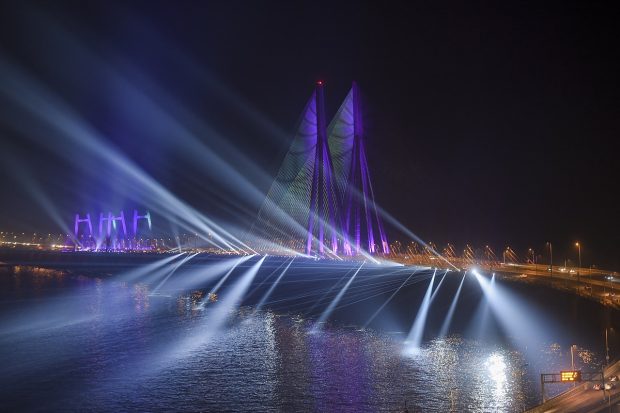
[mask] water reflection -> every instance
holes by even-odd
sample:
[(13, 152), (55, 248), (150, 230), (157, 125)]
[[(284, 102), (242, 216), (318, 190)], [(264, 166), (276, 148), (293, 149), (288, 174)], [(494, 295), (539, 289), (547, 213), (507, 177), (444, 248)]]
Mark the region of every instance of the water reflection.
[[(10, 275), (5, 267), (1, 280), (0, 305), (4, 315), (0, 320), (0, 410), (25, 410), (41, 408), (36, 400), (44, 400), (49, 409), (76, 410), (329, 411), (398, 411), (406, 402), (411, 410), (430, 412), (453, 412), (520, 411), (538, 400), (537, 373), (566, 367), (567, 349), (558, 344), (542, 346), (527, 355), (508, 345), (467, 339), (455, 335), (427, 342), (412, 358), (401, 353), (403, 337), (391, 336), (370, 330), (325, 325), (321, 331), (313, 330), (314, 320), (295, 315), (284, 315), (242, 307), (231, 318), (223, 332), (188, 356), (163, 369), (153, 369), (160, 355), (196, 329), (206, 326), (212, 311), (209, 305), (200, 310), (206, 291), (185, 292), (172, 295), (152, 295), (149, 286), (44, 271), (12, 270)], [(36, 324), (26, 331), (14, 329), (19, 315), (28, 314), (28, 320), (54, 320), (56, 327), (52, 329)], [(596, 354), (584, 348), (578, 348), (580, 367), (597, 362)]]
[(507, 379), (506, 374), (507, 366), (501, 354), (494, 353), (489, 356), (484, 364), (487, 370), (488, 376), (493, 393), (493, 398), (496, 403), (501, 406), (505, 404), (507, 400), (507, 392), (506, 383)]

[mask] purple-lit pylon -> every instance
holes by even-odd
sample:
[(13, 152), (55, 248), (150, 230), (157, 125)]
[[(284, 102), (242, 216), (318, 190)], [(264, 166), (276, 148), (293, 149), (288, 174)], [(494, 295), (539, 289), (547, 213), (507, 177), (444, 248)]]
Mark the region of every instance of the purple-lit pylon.
[(93, 237), (93, 229), (90, 214), (86, 213), (86, 218), (81, 218), (79, 214), (76, 214), (75, 216), (74, 231), (75, 237), (77, 240), (78, 236), (79, 224), (82, 223), (87, 223), (88, 225), (89, 231), (89, 235)]
[(389, 254), (389, 246), (382, 223), (377, 210), (367, 161), (365, 145), (360, 94), (356, 83), (354, 82), (351, 90), (332, 121), (329, 128), (329, 147), (335, 167), (335, 174), (338, 178), (338, 186), (341, 197), (341, 222), (343, 241), (343, 249), (346, 255), (358, 255), (365, 241), (369, 253), (376, 253), (378, 249), (375, 240), (375, 230), (379, 232), (380, 248), (384, 254)]
[[(313, 244), (317, 244), (316, 248), (322, 256), (325, 252), (325, 237), (328, 228), (331, 238), (331, 249), (334, 253), (338, 253), (338, 241), (336, 231), (336, 225), (338, 211), (333, 168), (327, 138), (323, 86), (322, 82), (317, 82), (315, 95), (316, 111), (316, 141), (314, 153), (314, 165), (312, 177), (308, 222), (308, 230), (306, 246), (306, 254), (310, 254), (313, 248)], [(325, 223), (330, 223), (326, 229)]]
[(134, 237), (138, 237), (138, 221), (141, 220), (145, 220), (147, 221), (149, 230), (151, 230), (152, 223), (151, 222), (151, 216), (149, 211), (148, 211), (143, 215), (138, 215), (138, 211), (134, 209), (133, 216), (133, 233)]
[[(252, 232), (268, 241), (260, 249), (270, 250), (273, 245), (281, 245), (297, 251), (305, 250), (308, 255), (344, 254), (351, 255), (370, 253), (389, 253), (388, 241), (376, 207), (367, 160), (359, 92), (355, 83), (327, 129), (324, 102), (324, 87), (322, 82), (317, 82), (314, 92), (305, 107), (295, 137), (252, 228)], [(377, 233), (381, 244), (376, 245)]]

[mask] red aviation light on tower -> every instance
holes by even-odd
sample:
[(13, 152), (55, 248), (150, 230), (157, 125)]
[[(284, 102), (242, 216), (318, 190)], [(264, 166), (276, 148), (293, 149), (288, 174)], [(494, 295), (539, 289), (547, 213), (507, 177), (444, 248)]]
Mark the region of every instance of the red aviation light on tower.
[(318, 86), (322, 86), (323, 85), (323, 81), (321, 80), (319, 80), (316, 82)]

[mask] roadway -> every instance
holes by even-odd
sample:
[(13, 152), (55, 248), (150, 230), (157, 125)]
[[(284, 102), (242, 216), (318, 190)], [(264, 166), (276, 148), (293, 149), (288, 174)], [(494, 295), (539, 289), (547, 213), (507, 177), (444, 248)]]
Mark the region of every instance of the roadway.
[[(587, 413), (610, 412), (620, 412), (620, 382), (615, 382), (615, 388), (609, 391), (595, 390), (592, 388), (595, 383), (587, 382), (557, 396), (534, 408), (527, 411), (527, 413)], [(613, 375), (620, 375), (620, 360), (607, 368), (604, 372), (605, 382)]]
[(598, 301), (602, 304), (613, 308), (620, 309), (620, 276), (616, 272), (594, 268), (585, 268), (554, 266), (552, 272), (547, 264), (517, 263), (478, 260), (450, 257), (445, 261), (434, 256), (424, 255), (408, 255), (399, 255), (392, 257), (395, 261), (410, 265), (421, 265), (435, 267), (446, 268), (448, 262), (458, 268), (466, 269), (475, 267), (485, 271), (499, 274), (509, 279), (534, 284), (545, 284), (558, 289), (567, 290), (582, 296)]
[[(610, 276), (610, 271), (605, 271), (586, 269), (580, 269), (574, 268), (570, 270), (562, 267), (554, 267), (553, 273), (549, 270), (547, 265), (500, 263), (487, 266), (483, 265), (481, 267), (493, 272), (501, 273), (524, 282), (539, 283), (548, 284), (555, 288), (573, 291), (579, 295), (599, 301), (604, 305), (620, 309), (620, 279), (616, 276)], [(579, 277), (576, 275), (579, 270)]]
[[(546, 284), (556, 288), (570, 290), (580, 295), (599, 301), (605, 305), (616, 308), (620, 308), (620, 280), (617, 276), (610, 278), (610, 272), (601, 270), (554, 267), (553, 272), (545, 265), (506, 263), (495, 263), (491, 265), (481, 265), (480, 268), (506, 276), (518, 281), (535, 284)], [(530, 413), (566, 413), (570, 412), (579, 413), (614, 412), (620, 413), (620, 382), (615, 382), (615, 388), (610, 391), (597, 391), (592, 388), (594, 383), (582, 384), (558, 396), (535, 408), (528, 411)], [(605, 370), (604, 375), (606, 380), (615, 375), (620, 377), (620, 360)], [(577, 275), (579, 271), (579, 282)]]

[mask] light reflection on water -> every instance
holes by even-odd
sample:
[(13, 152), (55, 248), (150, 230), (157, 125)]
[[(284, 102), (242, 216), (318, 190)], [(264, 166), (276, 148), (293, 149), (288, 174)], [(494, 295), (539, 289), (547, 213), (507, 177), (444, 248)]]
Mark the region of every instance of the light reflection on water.
[[(405, 401), (411, 410), (430, 412), (507, 412), (520, 411), (538, 400), (537, 373), (565, 368), (566, 350), (557, 345), (541, 347), (532, 359), (505, 344), (479, 342), (453, 336), (428, 342), (419, 353), (409, 356), (402, 353), (402, 337), (366, 330), (329, 326), (318, 332), (312, 331), (313, 321), (294, 315), (279, 315), (267, 310), (254, 315), (252, 308), (242, 308), (235, 314), (226, 331), (195, 351), (190, 356), (162, 369), (154, 368), (159, 355), (204, 324), (204, 319), (209, 317), (209, 307), (197, 309), (205, 294), (199, 291), (175, 296), (150, 295), (150, 287), (83, 277), (58, 276), (58, 272), (20, 270), (2, 274), (0, 333), (0, 410), (29, 410), (41, 408), (41, 399), (50, 410), (101, 410), (304, 411), (333, 411), (346, 412), (379, 411), (393, 412), (403, 408)], [(585, 348), (579, 352), (583, 365), (594, 362), (597, 356)], [(31, 323), (46, 317), (59, 322), (46, 329)], [(26, 325), (25, 329), (15, 330), (15, 323)]]

